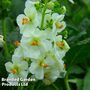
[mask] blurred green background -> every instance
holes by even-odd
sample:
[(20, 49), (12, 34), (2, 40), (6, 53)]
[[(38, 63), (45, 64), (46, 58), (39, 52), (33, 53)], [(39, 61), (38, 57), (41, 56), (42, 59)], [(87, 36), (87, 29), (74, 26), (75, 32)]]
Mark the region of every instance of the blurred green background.
[[(65, 20), (67, 24), (67, 26), (66, 30), (61, 34), (68, 35), (67, 39), (66, 39), (69, 44), (71, 48), (67, 53), (65, 58), (64, 59), (66, 66), (67, 71), (69, 69), (68, 75), (70, 87), (71, 87), (71, 90), (90, 90), (90, 0), (74, 0), (75, 4), (71, 4), (68, 0), (58, 0), (59, 4), (59, 6), (61, 6), (65, 5), (67, 9)], [(0, 0), (0, 36), (1, 34), (5, 36), (4, 38), (7, 43), (8, 50), (10, 55), (9, 56), (5, 56), (5, 50), (4, 48), (0, 48), (0, 78), (5, 77), (7, 77), (7, 73), (4, 66), (5, 62), (9, 61), (11, 60), (11, 56), (13, 53), (16, 47), (14, 44), (14, 42), (18, 40), (19, 41), (21, 37), (20, 32), (19, 34), (19, 29), (16, 23), (16, 18), (19, 14), (23, 13), (25, 1), (27, 0)], [(62, 90), (66, 90), (65, 87), (64, 79), (58, 79), (54, 84), (49, 86), (45, 86), (45, 85), (40, 83), (42, 82), (40, 81), (35, 84), (32, 82), (29, 87), (23, 89), (26, 90)], [(16, 88), (9, 87), (6, 89), (11, 90), (16, 90)], [(3, 33), (3, 29), (5, 31), (6, 29), (6, 33)], [(56, 9), (58, 13), (60, 11)], [(1, 82), (0, 85), (1, 87)]]

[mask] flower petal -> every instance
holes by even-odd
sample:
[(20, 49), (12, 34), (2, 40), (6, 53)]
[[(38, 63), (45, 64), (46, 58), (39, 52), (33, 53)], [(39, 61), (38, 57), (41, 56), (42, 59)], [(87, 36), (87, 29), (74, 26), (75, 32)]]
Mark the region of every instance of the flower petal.
[(24, 11), (25, 15), (32, 18), (33, 19), (34, 19), (37, 13), (35, 7), (31, 7), (29, 10), (29, 8), (25, 8)]
[(11, 72), (12, 67), (13, 69), (13, 64), (10, 62), (6, 62), (8, 63), (5, 63), (6, 70), (9, 72)]
[(32, 74), (35, 74), (36, 70), (36, 69), (38, 66), (39, 65), (35, 62), (32, 62), (30, 67), (29, 70)]
[(64, 15), (59, 15), (58, 13), (54, 13), (53, 15), (52, 13), (52, 19), (55, 21), (62, 21), (64, 19)]
[(20, 77), (24, 79), (27, 78), (28, 74), (28, 71), (21, 71), (19, 75)]
[(27, 52), (24, 52), (24, 56), (31, 58), (37, 59), (38, 57), (39, 59), (40, 53), (39, 47), (35, 46), (30, 46), (28, 47), (27, 45), (25, 48), (24, 46), (24, 50)]
[(42, 80), (44, 77), (44, 71), (42, 66), (41, 68), (37, 68), (35, 73), (35, 77), (40, 80)]
[(27, 70), (28, 68), (28, 63), (26, 61), (22, 61), (20, 64), (21, 69), (23, 70)]
[(19, 14), (21, 15), (18, 15), (16, 20), (19, 27), (23, 26), (22, 25), (22, 19), (24, 18), (28, 18), (23, 14)]
[(18, 85), (18, 81), (10, 81), (10, 79), (18, 79), (19, 77), (17, 75), (9, 74), (7, 78), (8, 81), (6, 81), (12, 85), (13, 82), (13, 85)]

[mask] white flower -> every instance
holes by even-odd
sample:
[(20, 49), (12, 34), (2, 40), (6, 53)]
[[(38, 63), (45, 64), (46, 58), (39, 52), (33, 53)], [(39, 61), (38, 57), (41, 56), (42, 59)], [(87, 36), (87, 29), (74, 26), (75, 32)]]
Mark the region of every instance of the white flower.
[[(41, 58), (35, 59), (31, 59), (32, 61), (31, 65), (29, 69), (30, 73), (34, 74), (36, 79), (42, 80), (44, 77), (44, 68), (43, 70), (44, 66), (43, 67), (44, 63), (42, 62), (44, 62), (44, 58), (42, 56)], [(47, 67), (46, 63), (45, 66)]]
[(39, 24), (39, 22), (37, 12), (35, 7), (34, 4), (31, 4), (26, 2), (25, 6), (26, 4), (26, 6), (24, 10), (25, 16), (24, 14), (20, 14), (17, 18), (17, 24), (19, 25), (20, 29), (20, 33), (23, 34), (28, 31), (30, 31), (37, 27)]
[(25, 56), (24, 57), (24, 52), (25, 52), (22, 46), (21, 45), (17, 48), (16, 48), (12, 57), (12, 61), (14, 62), (18, 62), (27, 61), (28, 63), (29, 59), (29, 58)]
[(20, 62), (19, 63), (17, 62), (12, 62), (14, 63), (9, 62), (8, 61), (5, 65), (7, 72), (9, 72), (9, 74), (8, 78), (12, 77), (13, 78), (26, 78), (28, 74), (28, 63), (24, 61)]
[(52, 13), (53, 25), (53, 31), (57, 33), (58, 32), (60, 32), (64, 30), (66, 26), (66, 23), (63, 21), (62, 20), (64, 19), (64, 15), (60, 15), (56, 13), (54, 13), (53, 15)]
[(54, 83), (57, 78), (61, 78), (65, 77), (66, 71), (64, 70), (60, 72), (57, 71), (56, 68), (52, 68), (54, 69), (47, 71), (44, 75), (44, 77), (43, 82), (47, 85), (49, 85), (53, 83), (53, 81)]
[[(63, 61), (61, 60), (57, 60), (56, 56), (51, 52), (47, 52), (49, 53), (45, 54), (45, 56), (40, 57), (37, 59), (31, 59), (32, 61), (31, 65), (29, 69), (30, 72), (35, 75), (36, 78), (41, 80), (44, 79), (50, 79), (51, 82), (52, 80), (52, 82), (56, 80), (56, 79), (60, 77), (60, 73), (65, 71), (64, 68)], [(46, 75), (47, 74), (49, 75)]]
[(52, 52), (48, 54), (47, 58), (46, 62), (47, 61), (49, 67), (50, 65), (50, 68), (46, 70), (45, 70), (43, 82), (48, 85), (52, 83), (58, 78), (63, 78), (65, 76), (66, 72), (64, 68), (64, 62), (60, 59), (57, 58), (55, 51), (52, 51)]
[(3, 37), (4, 36), (0, 35), (0, 47), (3, 47), (4, 43)]
[(40, 55), (42, 53), (47, 52), (50, 48), (51, 50), (52, 45), (50, 41), (45, 38), (47, 38), (44, 33), (44, 31), (36, 30), (32, 31), (29, 35), (30, 36), (26, 35), (28, 36), (23, 36), (21, 40), (21, 44), (25, 51), (24, 54), (26, 57), (34, 58), (38, 58)]
[(65, 55), (65, 54), (70, 48), (66, 41), (62, 39), (62, 36), (60, 34), (59, 36), (56, 36), (54, 43), (54, 47), (57, 55), (61, 60)]

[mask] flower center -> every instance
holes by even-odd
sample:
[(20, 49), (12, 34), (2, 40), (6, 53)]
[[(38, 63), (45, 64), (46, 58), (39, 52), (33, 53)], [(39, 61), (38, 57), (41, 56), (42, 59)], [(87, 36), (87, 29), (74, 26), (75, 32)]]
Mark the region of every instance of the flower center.
[(57, 29), (59, 29), (63, 28), (63, 24), (59, 22), (56, 22), (55, 24)]
[(41, 64), (42, 67), (47, 68), (48, 66), (48, 64)]
[(23, 18), (22, 21), (22, 25), (27, 24), (28, 24), (29, 20), (29, 18)]
[(35, 46), (39, 46), (40, 44), (40, 39), (38, 37), (34, 37), (31, 42), (30, 45)]
[(43, 60), (43, 59), (38, 62), (40, 63), (38, 63), (40, 67), (46, 68), (50, 65), (44, 63)]
[(15, 41), (14, 44), (15, 46), (19, 46), (20, 44), (20, 42), (19, 41)]
[(32, 41), (31, 45), (34, 46), (38, 46), (39, 44), (39, 42), (37, 41)]
[(64, 46), (64, 42), (62, 41), (60, 42), (56, 42), (56, 45), (61, 48), (65, 47)]
[(16, 74), (17, 72), (17, 70), (16, 69), (12, 69), (11, 72), (11, 73)]

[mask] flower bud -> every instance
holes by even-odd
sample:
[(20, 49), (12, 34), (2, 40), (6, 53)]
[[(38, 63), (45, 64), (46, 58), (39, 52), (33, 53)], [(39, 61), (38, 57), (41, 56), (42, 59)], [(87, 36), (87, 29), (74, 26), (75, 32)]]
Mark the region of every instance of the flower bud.
[(54, 7), (54, 2), (51, 1), (47, 3), (47, 8), (49, 9), (53, 9)]
[(73, 5), (74, 3), (74, 1), (73, 0), (69, 0), (69, 3), (70, 1)]
[(66, 12), (66, 7), (64, 6), (63, 5), (60, 9), (60, 13), (63, 14), (67, 13)]
[(0, 35), (0, 47), (3, 47), (4, 42), (3, 37), (4, 36)]

